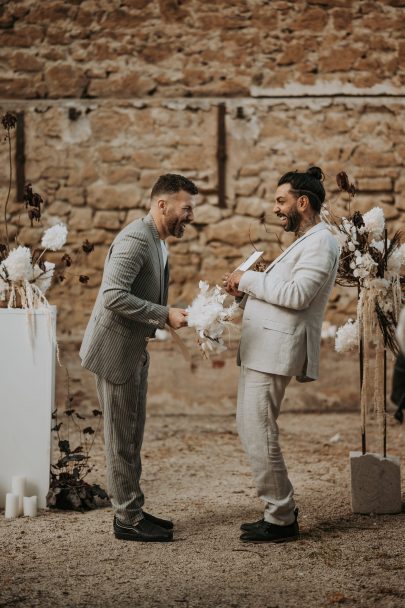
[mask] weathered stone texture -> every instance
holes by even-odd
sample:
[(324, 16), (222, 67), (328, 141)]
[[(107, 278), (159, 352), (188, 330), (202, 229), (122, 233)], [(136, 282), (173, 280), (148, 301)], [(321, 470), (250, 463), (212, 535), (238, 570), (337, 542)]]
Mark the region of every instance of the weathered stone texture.
[[(405, 107), (402, 101), (384, 99), (346, 100), (327, 98), (287, 99), (290, 94), (402, 93), (405, 82), (405, 3), (395, 0), (361, 2), (354, 0), (244, 0), (226, 1), (132, 0), (113, 2), (106, 0), (51, 0), (45, 3), (28, 0), (0, 2), (0, 107), (26, 110), (26, 176), (46, 200), (43, 223), (58, 219), (69, 224), (69, 247), (75, 251), (86, 237), (97, 246), (89, 258), (81, 254), (72, 267), (68, 298), (66, 284), (55, 286), (51, 300), (60, 305), (60, 330), (80, 335), (95, 297), (106, 252), (118, 229), (147, 213), (150, 189), (159, 174), (173, 170), (193, 178), (201, 189), (193, 227), (188, 227), (184, 240), (170, 242), (172, 262), (171, 301), (186, 305), (194, 295), (200, 277), (214, 283), (256, 247), (270, 260), (289, 244), (290, 236), (283, 233), (271, 211), (277, 178), (287, 170), (318, 163), (325, 171), (329, 199), (337, 213), (346, 213), (348, 202), (338, 195), (333, 176), (344, 168), (355, 180), (360, 191), (352, 207), (365, 211), (377, 203), (385, 210), (390, 232), (402, 227), (405, 208), (405, 180), (402, 167), (405, 156)], [(227, 208), (217, 206), (217, 98), (237, 98), (227, 100)], [(12, 190), (10, 237), (37, 246), (43, 228), (30, 226)], [(356, 294), (336, 288), (327, 314), (335, 321), (341, 321), (353, 307)], [(6, 146), (0, 145), (0, 201), (4, 200), (7, 175)], [(88, 286), (79, 285), (74, 276), (82, 273), (91, 276)], [(261, 95), (282, 96), (278, 101), (251, 100)]]
[(399, 92), (405, 81), (404, 41), (405, 7), (399, 2), (325, 0), (321, 2), (308, 2), (304, 0), (278, 2), (262, 0), (211, 1), (189, 0), (185, 3), (178, 0), (115, 2), (88, 0), (50, 0), (42, 3), (34, 0), (12, 0), (2, 4), (0, 12), (0, 58), (2, 69), (0, 98), (105, 98), (219, 96), (248, 96), (258, 88), (311, 87), (330, 85), (338, 92), (340, 85), (361, 89), (385, 84), (390, 90)]
[[(22, 243), (38, 246), (43, 228), (56, 220), (67, 222), (69, 229), (68, 249), (75, 252), (86, 238), (95, 244), (95, 251), (87, 257), (81, 253), (69, 271), (68, 282), (53, 287), (50, 299), (59, 306), (59, 331), (80, 336), (96, 295), (107, 250), (118, 230), (147, 212), (150, 189), (157, 177), (164, 172), (182, 172), (195, 181), (201, 192), (195, 212), (195, 225), (188, 227), (183, 240), (170, 239), (171, 270), (171, 302), (187, 306), (197, 289), (199, 278), (218, 283), (223, 273), (237, 266), (255, 248), (264, 250), (267, 261), (273, 259), (291, 242), (291, 235), (284, 234), (272, 212), (276, 183), (281, 174), (290, 169), (304, 169), (311, 164), (320, 165), (325, 172), (328, 200), (337, 215), (347, 213), (347, 200), (338, 194), (335, 179), (337, 171), (346, 170), (359, 187), (359, 193), (352, 204), (352, 209), (368, 210), (371, 206), (381, 205), (388, 220), (389, 233), (404, 227), (405, 185), (403, 170), (405, 131), (405, 104), (401, 101), (339, 100), (325, 99), (261, 101), (239, 99), (227, 102), (227, 208), (219, 208), (217, 194), (216, 104), (207, 101), (157, 102), (79, 102), (65, 107), (34, 103), (25, 107), (26, 137), (26, 177), (46, 200), (42, 226), (30, 227), (22, 203), (16, 203), (13, 190), (9, 210), (11, 219), (10, 234)], [(328, 311), (328, 317), (336, 322), (344, 321), (353, 310), (356, 292), (336, 287)], [(0, 200), (4, 202), (7, 174), (7, 145), (0, 146)], [(90, 275), (89, 285), (84, 286), (77, 283), (78, 274)]]

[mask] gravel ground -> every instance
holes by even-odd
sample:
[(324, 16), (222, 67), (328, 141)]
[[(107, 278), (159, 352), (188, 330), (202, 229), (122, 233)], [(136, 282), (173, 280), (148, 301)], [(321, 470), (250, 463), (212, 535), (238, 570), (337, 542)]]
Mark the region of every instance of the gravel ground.
[[(244, 544), (239, 541), (240, 523), (261, 518), (261, 508), (236, 431), (234, 415), (237, 373), (231, 348), (224, 359), (203, 362), (193, 356), (193, 371), (167, 343), (151, 344), (152, 358), (147, 427), (143, 452), (143, 487), (147, 500), (145, 508), (157, 515), (172, 517), (175, 523), (175, 542), (168, 544), (130, 543), (116, 540), (112, 533), (112, 513), (110, 508), (84, 513), (41, 510), (39, 518), (7, 521), (0, 515), (0, 606), (81, 607), (257, 607), (272, 608), (342, 606), (402, 608), (405, 604), (404, 514), (385, 516), (352, 515), (350, 503), (349, 451), (359, 449), (360, 439), (357, 406), (357, 366), (355, 357), (340, 358), (324, 345), (322, 353), (322, 381), (305, 385), (290, 384), (280, 424), (283, 448), (300, 511), (301, 540), (283, 545)], [(75, 342), (62, 343), (63, 356), (70, 369), (72, 392), (83, 413), (96, 404), (92, 377), (79, 369)], [(389, 454), (398, 455), (403, 451), (404, 431), (389, 418)], [(106, 483), (101, 436), (93, 448), (94, 482)], [(371, 447), (377, 446), (376, 428), (369, 433)], [(63, 396), (63, 373), (59, 371), (59, 397)], [(340, 439), (335, 444), (329, 440), (339, 432)]]

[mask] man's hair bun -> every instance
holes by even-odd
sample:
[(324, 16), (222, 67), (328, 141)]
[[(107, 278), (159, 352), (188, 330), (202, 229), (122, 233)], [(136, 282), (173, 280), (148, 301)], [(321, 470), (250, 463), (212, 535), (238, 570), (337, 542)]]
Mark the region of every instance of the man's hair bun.
[(311, 166), (305, 172), (291, 171), (284, 174), (278, 181), (278, 186), (286, 183), (290, 184), (290, 187), (296, 196), (300, 196), (304, 195), (308, 196), (311, 205), (314, 210), (319, 213), (326, 196), (325, 190), (323, 184), (324, 174), (320, 168), (315, 166)]
[(323, 172), (319, 167), (315, 166), (312, 166), (307, 169), (306, 173), (310, 175), (316, 179), (322, 182), (322, 180), (323, 182), (325, 177)]

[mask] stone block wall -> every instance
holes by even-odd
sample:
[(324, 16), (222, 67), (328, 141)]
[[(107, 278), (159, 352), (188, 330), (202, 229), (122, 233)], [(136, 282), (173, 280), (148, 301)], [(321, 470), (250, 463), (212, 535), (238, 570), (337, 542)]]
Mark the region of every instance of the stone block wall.
[(35, 0), (3, 0), (0, 4), (0, 97), (19, 99), (174, 97), (258, 96), (282, 90), (284, 94), (314, 91), (326, 93), (400, 93), (405, 81), (405, 25), (404, 2), (400, 0), (217, 0), (48, 0), (42, 3)]
[[(26, 139), (26, 177), (46, 200), (42, 225), (31, 228), (22, 203), (13, 201), (10, 206), (11, 232), (22, 243), (38, 245), (42, 231), (50, 222), (63, 221), (69, 226), (68, 249), (75, 252), (86, 237), (96, 245), (95, 251), (88, 257), (80, 256), (71, 268), (69, 282), (55, 287), (49, 297), (60, 309), (59, 332), (80, 337), (96, 296), (108, 247), (119, 229), (148, 210), (150, 188), (159, 174), (170, 171), (182, 173), (194, 180), (200, 189), (194, 225), (187, 228), (184, 239), (170, 242), (171, 270), (171, 302), (186, 306), (191, 300), (202, 277), (212, 283), (219, 281), (224, 271), (234, 268), (254, 247), (264, 250), (266, 259), (271, 260), (288, 244), (291, 237), (283, 232), (272, 212), (276, 181), (285, 171), (317, 164), (325, 170), (329, 204), (338, 215), (347, 212), (347, 201), (336, 192), (335, 174), (345, 169), (356, 182), (359, 192), (353, 207), (364, 211), (378, 203), (385, 211), (390, 233), (403, 226), (405, 206), (405, 180), (402, 169), (405, 147), (405, 105), (401, 100), (347, 99), (286, 99), (272, 100), (237, 99), (226, 101), (227, 161), (227, 199), (225, 208), (219, 208), (217, 190), (217, 103), (209, 100), (66, 102), (61, 104), (37, 102), (3, 104), (2, 109), (24, 110)], [(342, 321), (352, 312), (356, 293), (337, 287), (333, 294), (328, 315), (331, 320)], [(6, 144), (0, 145), (1, 201), (6, 196)], [(83, 273), (91, 276), (88, 286), (79, 284), (76, 276)]]
[[(86, 237), (97, 246), (89, 258), (80, 255), (72, 267), (69, 282), (54, 287), (49, 299), (59, 305), (59, 332), (79, 339), (94, 301), (107, 248), (121, 227), (147, 212), (149, 192), (154, 181), (162, 172), (180, 172), (196, 181), (201, 191), (194, 225), (187, 228), (184, 239), (170, 244), (172, 275), (171, 302), (186, 305), (195, 294), (200, 277), (214, 283), (255, 247), (265, 250), (266, 259), (273, 259), (289, 241), (271, 215), (276, 179), (287, 170), (317, 164), (324, 168), (329, 201), (338, 213), (344, 213), (345, 202), (337, 196), (334, 175), (346, 169), (360, 189), (355, 205), (363, 211), (378, 203), (384, 208), (391, 232), (403, 225), (405, 206), (405, 179), (402, 168), (405, 156), (405, 2), (401, 0), (85, 0), (0, 0), (0, 109), (25, 112), (25, 177), (46, 200), (42, 227), (30, 227), (21, 202), (15, 202), (15, 190), (9, 207), (11, 233), (22, 243), (38, 245), (42, 229), (54, 221), (65, 221), (69, 228), (69, 248), (75, 252)], [(227, 159), (226, 164), (226, 207), (218, 205), (217, 105), (226, 102)], [(353, 311), (355, 293), (336, 288), (327, 314), (331, 320), (342, 321)], [(7, 181), (7, 146), (0, 141), (0, 229)], [(77, 275), (90, 275), (88, 286), (78, 284)]]

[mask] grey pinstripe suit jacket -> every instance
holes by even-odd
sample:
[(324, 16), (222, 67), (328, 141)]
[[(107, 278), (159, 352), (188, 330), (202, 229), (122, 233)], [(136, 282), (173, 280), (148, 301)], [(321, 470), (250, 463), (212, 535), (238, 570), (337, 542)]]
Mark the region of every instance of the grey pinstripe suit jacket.
[(148, 339), (153, 336), (157, 328), (163, 328), (168, 316), (167, 300), (169, 277), (168, 262), (164, 268), (159, 235), (151, 214), (136, 220), (123, 229), (115, 238), (106, 257), (101, 285), (83, 340), (80, 351), (83, 367), (115, 384), (122, 384), (128, 381), (145, 349)]

